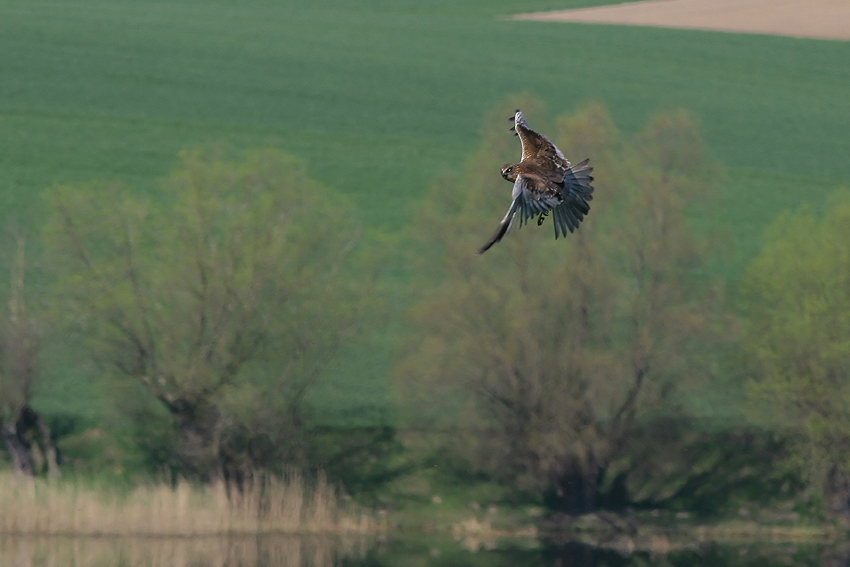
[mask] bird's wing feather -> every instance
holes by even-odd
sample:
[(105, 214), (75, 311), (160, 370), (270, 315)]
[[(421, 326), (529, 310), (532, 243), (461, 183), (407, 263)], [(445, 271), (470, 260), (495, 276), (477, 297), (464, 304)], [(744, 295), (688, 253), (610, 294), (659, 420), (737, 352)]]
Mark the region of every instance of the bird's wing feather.
[(564, 176), (563, 182), (565, 193), (574, 194), (581, 197), (586, 201), (592, 200), (592, 194), (594, 189), (591, 185), (594, 179), (592, 175), (593, 168), (589, 166), (589, 159), (586, 159), (581, 162), (567, 169)]
[(539, 176), (531, 174), (520, 174), (515, 181), (512, 196), (519, 204), (520, 226), (526, 223), (528, 219), (553, 209), (560, 204), (563, 199), (558, 188)]
[(558, 148), (544, 135), (530, 129), (527, 125), (521, 112), (517, 109), (514, 119), (514, 128), (521, 141), (522, 149), (522, 160), (537, 158), (543, 158), (551, 160), (556, 163), (563, 163), (565, 168), (569, 167), (569, 162)]
[(557, 239), (561, 235), (566, 236), (568, 229), (571, 233), (578, 228), (579, 224), (589, 212), (590, 208), (588, 203), (592, 198), (593, 188), (591, 184), (593, 180), (591, 174), (593, 169), (588, 164), (587, 159), (567, 170), (563, 180), (561, 192), (563, 199), (555, 208), (554, 215), (555, 235)]
[(482, 254), (499, 241), (509, 232), (512, 226), (519, 203), (518, 199), (514, 199), (511, 204), (508, 211), (500, 223), (496, 231), (486, 244), (477, 250), (477, 254)]

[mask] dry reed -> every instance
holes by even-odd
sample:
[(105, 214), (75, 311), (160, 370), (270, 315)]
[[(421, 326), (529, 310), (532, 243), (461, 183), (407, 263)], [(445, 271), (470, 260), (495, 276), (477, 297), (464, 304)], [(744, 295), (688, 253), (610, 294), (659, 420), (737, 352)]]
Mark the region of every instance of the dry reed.
[(0, 533), (13, 534), (46, 535), (50, 534), (83, 535), (201, 536), (208, 535), (277, 533), (304, 534), (332, 533), (337, 534), (370, 532), (376, 527), (370, 516), (357, 510), (352, 504), (339, 502), (333, 489), (322, 476), (308, 484), (300, 475), (292, 474), (284, 478), (258, 477), (238, 490), (221, 482), (199, 486), (184, 481), (143, 485), (123, 495), (110, 491), (98, 490), (70, 481), (15, 478), (12, 474), (0, 474)]

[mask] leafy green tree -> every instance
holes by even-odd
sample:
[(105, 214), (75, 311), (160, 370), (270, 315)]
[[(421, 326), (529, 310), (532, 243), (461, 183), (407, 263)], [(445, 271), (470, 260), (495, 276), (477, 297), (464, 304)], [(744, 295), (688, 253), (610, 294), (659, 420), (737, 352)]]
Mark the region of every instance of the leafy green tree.
[(193, 151), (182, 153), (179, 167), (165, 182), (166, 196), (161, 204), (122, 188), (103, 184), (58, 188), (51, 194), (52, 212), (46, 234), (60, 305), (100, 366), (111, 375), (128, 378), (156, 400), (160, 410), (138, 414), (144, 419), (165, 421), (172, 433), (170, 464), (204, 477), (298, 461), (300, 436), (305, 422), (304, 397), (348, 333), (357, 325), (359, 309), (368, 294), (369, 282), (350, 277), (345, 265), (360, 237), (351, 207), (345, 199), (308, 178), (302, 162), (272, 150), (251, 151), (231, 161), (216, 153)]
[(774, 427), (801, 434), (803, 441), (798, 448), (798, 454), (815, 481), (822, 486), (834, 511), (850, 517), (850, 193), (843, 189), (832, 198), (823, 217), (819, 218), (808, 208), (782, 214), (767, 231), (762, 249), (747, 271), (742, 287), (746, 301), (747, 325), (744, 348), (755, 368), (754, 394), (771, 403), (767, 421)]
[[(682, 383), (699, 378), (701, 340), (710, 335), (710, 321), (719, 304), (706, 285), (693, 285), (691, 274), (704, 256), (689, 234), (682, 209), (709, 188), (718, 171), (703, 158), (701, 142), (693, 122), (683, 111), (659, 115), (632, 139), (624, 141), (603, 107), (592, 103), (573, 116), (559, 118), (556, 128), (545, 128), (536, 101), (525, 99), (500, 105), (502, 109), (524, 108), (533, 128), (548, 134), (575, 162), (591, 156), (596, 180), (591, 212), (577, 232), (555, 242), (551, 229), (517, 229), (481, 258), (471, 255), (507, 208), (510, 188), (493, 169), (515, 157), (519, 145), (498, 126), (484, 132), (484, 147), (472, 157), (463, 176), (439, 180), (423, 207), (414, 232), (423, 244), (420, 269), (428, 286), (411, 315), (417, 331), (402, 355), (396, 378), (399, 395), (416, 403), (408, 414), (422, 425), (468, 432), (462, 451), (481, 468), (529, 493), (550, 496), (560, 509), (576, 514), (594, 509), (605, 496), (606, 472), (623, 454), (640, 418), (662, 407)], [(504, 125), (503, 112), (488, 116), (488, 124)]]

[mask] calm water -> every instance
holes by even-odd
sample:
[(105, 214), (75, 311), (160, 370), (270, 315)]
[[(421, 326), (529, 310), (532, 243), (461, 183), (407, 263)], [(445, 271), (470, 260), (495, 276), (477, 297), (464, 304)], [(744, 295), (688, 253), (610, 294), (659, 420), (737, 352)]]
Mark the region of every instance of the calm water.
[(503, 543), (461, 542), (425, 536), (393, 539), (384, 542), (362, 539), (343, 540), (320, 537), (264, 537), (168, 539), (158, 538), (79, 538), (66, 537), (36, 538), (0, 537), (0, 567), (337, 567), (685, 567), (748, 567), (791, 566), (850, 567), (850, 549), (809, 545), (714, 545), (656, 556), (645, 553), (635, 553), (627, 557), (612, 551), (596, 549), (576, 543), (546, 546), (533, 542)]

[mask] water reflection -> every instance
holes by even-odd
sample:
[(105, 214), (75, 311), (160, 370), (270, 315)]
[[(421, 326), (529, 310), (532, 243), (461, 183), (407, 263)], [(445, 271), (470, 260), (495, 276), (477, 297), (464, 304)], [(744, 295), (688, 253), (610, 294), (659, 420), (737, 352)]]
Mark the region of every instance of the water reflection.
[(414, 565), (421, 567), (748, 567), (778, 566), (850, 567), (850, 548), (813, 545), (773, 545), (763, 544), (705, 545), (663, 554), (638, 551), (627, 555), (574, 542), (546, 547), (532, 540), (501, 542), (492, 549), (470, 550), (450, 539), (431, 536), (406, 537), (378, 543), (373, 540), (309, 536), (214, 537), (204, 538), (168, 538), (58, 537), (0, 537), (0, 566), (17, 567), (378, 567), (398, 567)]
[(532, 541), (516, 542), (513, 546), (502, 541), (496, 549), (471, 552), (458, 545), (441, 544), (433, 539), (417, 540), (396, 540), (370, 550), (363, 559), (350, 558), (343, 563), (347, 567), (398, 567), (412, 565), (423, 567), (660, 567), (764, 567), (771, 566), (818, 567), (850, 567), (850, 549), (810, 544), (801, 545), (779, 544), (713, 544), (695, 545), (665, 553), (637, 551), (625, 554), (621, 551), (594, 547), (576, 542), (534, 547)]
[(612, 550), (598, 549), (575, 543), (568, 543), (563, 545), (546, 549), (542, 553), (544, 560), (540, 565), (558, 567), (755, 567), (776, 566), (847, 567), (850, 555), (846, 549), (835, 549), (821, 545), (743, 544), (711, 544), (695, 545), (665, 553), (654, 553), (637, 551), (626, 556)]
[(52, 537), (0, 537), (0, 566), (8, 567), (257, 567), (336, 567), (348, 558), (364, 558), (372, 540), (315, 536), (205, 537), (178, 538)]

